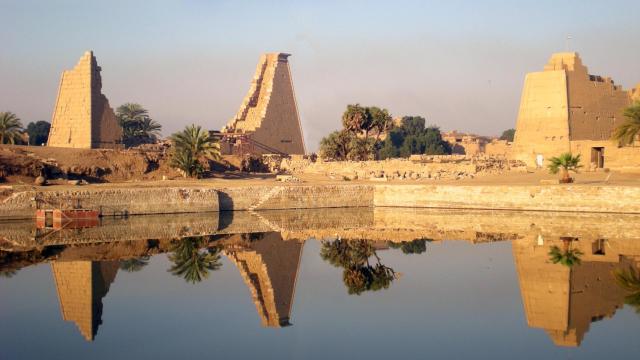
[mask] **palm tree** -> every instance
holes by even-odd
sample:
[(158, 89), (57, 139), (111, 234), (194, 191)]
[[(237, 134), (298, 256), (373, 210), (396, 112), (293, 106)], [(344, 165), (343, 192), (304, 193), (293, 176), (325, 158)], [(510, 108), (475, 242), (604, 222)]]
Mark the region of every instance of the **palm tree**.
[(159, 137), (162, 126), (158, 123), (149, 117), (145, 117), (140, 124), (139, 132), (155, 141)]
[(570, 175), (569, 171), (577, 172), (578, 167), (579, 168), (583, 166), (579, 164), (580, 162), (580, 155), (573, 156), (570, 152), (561, 154), (559, 157), (552, 157), (548, 166), (550, 173), (555, 174), (561, 171), (562, 176), (560, 181), (563, 183), (569, 183), (573, 182), (573, 178)]
[(353, 105), (348, 105), (342, 117), (343, 125), (345, 129), (354, 133), (365, 132), (365, 135), (368, 136), (368, 131), (371, 129), (372, 121), (371, 115), (367, 108), (363, 107), (358, 104)]
[(624, 145), (628, 145), (633, 144), (640, 134), (640, 100), (624, 110), (624, 115), (627, 119), (619, 126), (615, 130), (612, 136), (612, 140), (618, 141), (619, 144)]
[(393, 126), (393, 121), (392, 117), (387, 109), (381, 109), (375, 106), (368, 109), (372, 119), (372, 128), (377, 130), (376, 137), (377, 142), (382, 134), (389, 131)]
[(172, 158), (172, 166), (183, 171), (186, 176), (192, 177), (201, 175), (204, 170), (200, 159), (213, 160), (218, 160), (221, 158), (220, 149), (220, 144), (216, 141), (212, 140), (207, 132), (202, 130), (201, 126), (191, 125), (185, 128), (182, 132), (176, 133), (171, 136), (175, 149)]
[(143, 256), (143, 257), (127, 259), (125, 260), (120, 260), (119, 268), (124, 271), (129, 272), (137, 272), (149, 264), (149, 256)]
[(570, 237), (561, 237), (563, 244), (562, 250), (557, 246), (552, 246), (548, 254), (549, 254), (550, 260), (555, 264), (559, 263), (564, 266), (570, 267), (581, 264), (580, 256), (584, 254), (580, 250), (576, 249), (571, 249), (573, 242), (578, 240), (578, 238)]
[(0, 112), (0, 144), (7, 144), (5, 143), (14, 144), (20, 140), (22, 132), (22, 124), (20, 120), (14, 113), (10, 112)]
[(630, 293), (625, 298), (625, 303), (631, 306), (635, 309), (636, 313), (640, 314), (640, 274), (631, 266), (626, 270), (619, 269), (614, 272), (614, 276), (619, 286)]
[(135, 103), (125, 103), (117, 108), (116, 113), (120, 125), (123, 129), (123, 141), (128, 147), (146, 143), (152, 143), (157, 141), (161, 129), (161, 125), (150, 118), (148, 112), (142, 105)]
[[(336, 240), (322, 243), (321, 256), (324, 260), (336, 267), (343, 268), (343, 282), (347, 288), (349, 294), (354, 294), (359, 295), (365, 291), (375, 291), (388, 288), (392, 281), (396, 279), (394, 270), (382, 264), (380, 259), (372, 245), (365, 240), (355, 240), (351, 241), (347, 240), (338, 239)], [(376, 261), (372, 266), (369, 260), (372, 256)]]
[(193, 125), (188, 126), (181, 132), (173, 134), (171, 138), (176, 148), (188, 150), (192, 154), (194, 158), (205, 158), (211, 160), (219, 160), (221, 156), (220, 153), (220, 146), (218, 142), (211, 139), (209, 133), (201, 129), (201, 126), (192, 124)]
[(204, 168), (202, 164), (197, 160), (199, 159), (193, 157), (193, 155), (190, 151), (182, 149), (183, 150), (176, 150), (173, 154), (170, 163), (172, 167), (179, 169), (183, 172), (185, 177), (198, 177), (204, 172)]
[(220, 253), (220, 248), (216, 247), (206, 249), (202, 249), (204, 246), (204, 239), (200, 237), (188, 237), (180, 240), (172, 246), (172, 252), (168, 257), (173, 263), (172, 267), (168, 270), (174, 275), (183, 277), (188, 282), (194, 284), (201, 281), (209, 276), (209, 271), (218, 270), (221, 266), (219, 251)]

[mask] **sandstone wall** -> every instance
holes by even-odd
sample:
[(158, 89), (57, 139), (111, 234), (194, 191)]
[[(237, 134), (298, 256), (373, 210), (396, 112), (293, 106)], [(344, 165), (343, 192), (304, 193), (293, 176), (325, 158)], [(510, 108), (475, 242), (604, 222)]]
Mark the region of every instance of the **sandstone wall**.
[(575, 59), (576, 63), (571, 71), (566, 71), (567, 81), (567, 88), (569, 104), (569, 126), (570, 140), (595, 140), (604, 141), (609, 140), (614, 129), (624, 121), (623, 110), (631, 104), (629, 92), (623, 90), (621, 86), (616, 86), (611, 79), (593, 75), (589, 75), (587, 68), (582, 64), (580, 59), (576, 54)]
[(110, 106), (107, 99), (101, 92), (102, 85), (100, 71), (101, 71), (92, 52), (86, 52), (72, 70), (64, 71), (61, 78), (58, 94), (52, 118), (52, 124), (47, 146), (78, 148), (117, 148), (122, 135), (122, 131)]
[(614, 142), (610, 140), (602, 140), (598, 141), (586, 140), (571, 141), (571, 152), (575, 155), (580, 154), (581, 158), (581, 164), (584, 166), (584, 170), (593, 170), (596, 166), (592, 157), (592, 148), (603, 148), (604, 154), (604, 162), (603, 167), (625, 172), (640, 172), (640, 148), (636, 143), (632, 146), (624, 146), (620, 147)]
[[(64, 191), (46, 191), (42, 192), (28, 191), (14, 194), (0, 203), (0, 218), (33, 218), (35, 214), (35, 203), (32, 199), (37, 196), (54, 205), (71, 198), (80, 199), (81, 206), (89, 208), (101, 208), (104, 214), (134, 214), (179, 213), (238, 210), (303, 209), (359, 207), (395, 207), (526, 210), (613, 213), (640, 213), (640, 188), (627, 186), (592, 186), (588, 185), (528, 186), (432, 185), (335, 184), (331, 185), (289, 185), (222, 188), (177, 188), (99, 189)], [(230, 220), (221, 217), (219, 228), (227, 227)], [(277, 229), (269, 221), (260, 228)], [(237, 215), (231, 214), (231, 221)]]
[(374, 206), (451, 208), (472, 209), (495, 209), (551, 211), (601, 212), (640, 213), (640, 188), (620, 186), (495, 186), (428, 185), (379, 185), (375, 187)]
[(150, 214), (219, 211), (218, 198), (218, 193), (215, 189), (207, 188), (156, 188), (122, 189), (104, 189), (94, 188), (89, 190), (38, 191), (28, 191), (17, 193), (4, 200), (0, 206), (0, 218), (31, 218), (35, 216), (36, 204), (34, 200), (36, 197), (51, 205), (48, 207), (66, 207), (71, 199), (78, 199), (82, 207), (96, 209), (101, 209), (104, 215), (120, 214)]
[(368, 207), (373, 205), (373, 193), (371, 185), (352, 185), (308, 185), (286, 186), (255, 186), (248, 189), (243, 187), (225, 188), (220, 188), (220, 210), (255, 210), (333, 208), (344, 207)]
[(512, 154), (513, 158), (524, 162), (531, 166), (536, 165), (536, 154), (542, 154), (545, 160), (570, 150), (569, 140), (568, 105), (566, 82), (566, 75), (564, 70), (554, 70), (527, 74), (522, 94), (518, 116)]
[(419, 179), (439, 178), (455, 174), (456, 177), (459, 173), (470, 174), (476, 174), (479, 166), (462, 156), (450, 156), (439, 158), (430, 162), (414, 161), (406, 159), (392, 159), (380, 161), (347, 161), (331, 162), (317, 161), (309, 164), (305, 167), (298, 169), (298, 173), (331, 176), (340, 179), (344, 177), (351, 179), (362, 179), (386, 177), (389, 178), (408, 178)]
[(490, 156), (502, 156), (507, 158), (511, 157), (512, 149), (512, 143), (505, 140), (494, 140), (494, 141), (487, 143), (484, 150), (485, 155)]

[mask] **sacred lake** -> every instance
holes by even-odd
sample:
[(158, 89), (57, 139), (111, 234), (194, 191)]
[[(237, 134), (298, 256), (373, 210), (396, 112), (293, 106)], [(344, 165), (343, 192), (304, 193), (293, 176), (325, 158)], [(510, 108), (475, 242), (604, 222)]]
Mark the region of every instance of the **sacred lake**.
[(177, 358), (188, 349), (189, 357), (314, 359), (351, 358), (354, 352), (370, 359), (392, 358), (402, 351), (402, 358), (467, 358), (479, 353), (491, 358), (543, 358), (629, 358), (640, 351), (636, 335), (640, 329), (640, 282), (638, 274), (640, 251), (639, 215), (390, 208), (247, 211), (100, 218), (99, 223), (48, 227), (38, 226), (34, 220), (6, 221), (0, 225), (0, 359), (44, 358), (52, 359)]

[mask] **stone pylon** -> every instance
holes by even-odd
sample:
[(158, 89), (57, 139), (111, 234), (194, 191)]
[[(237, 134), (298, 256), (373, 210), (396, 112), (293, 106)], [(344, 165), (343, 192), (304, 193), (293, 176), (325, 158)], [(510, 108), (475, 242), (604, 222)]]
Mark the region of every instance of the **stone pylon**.
[(63, 319), (74, 322), (83, 336), (88, 341), (92, 341), (97, 333), (98, 328), (102, 321), (102, 299), (107, 293), (111, 284), (115, 279), (119, 263), (118, 261), (53, 261), (51, 265)]
[[(236, 115), (221, 131), (232, 142), (231, 148), (227, 151), (238, 152), (237, 148), (242, 140), (249, 143), (248, 152), (255, 153), (272, 153), (305, 154), (305, 146), (288, 60), (290, 54), (280, 53), (270, 53), (261, 55), (251, 86)], [(238, 142), (234, 142), (234, 135)]]
[(102, 83), (100, 73), (101, 69), (97, 64), (96, 58), (91, 51), (87, 51), (80, 59), (76, 66), (71, 70), (64, 71), (61, 78), (57, 97), (52, 118), (52, 123), (47, 146), (75, 148), (119, 148), (122, 135), (122, 130), (106, 97), (101, 93)]
[(524, 161), (531, 166), (535, 164), (542, 166), (545, 160), (566, 152), (578, 153), (577, 142), (592, 141), (608, 142), (613, 132), (624, 120), (623, 110), (631, 104), (634, 94), (633, 90), (628, 91), (615, 84), (611, 78), (590, 74), (577, 52), (554, 53), (542, 71), (529, 73), (526, 76), (521, 98), (513, 147), (513, 158)]

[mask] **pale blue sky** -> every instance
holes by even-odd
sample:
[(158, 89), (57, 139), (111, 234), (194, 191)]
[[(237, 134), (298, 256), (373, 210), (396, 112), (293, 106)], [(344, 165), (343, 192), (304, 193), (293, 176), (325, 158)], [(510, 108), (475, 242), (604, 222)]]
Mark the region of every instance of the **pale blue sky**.
[(0, 111), (12, 110), (26, 122), (50, 118), (61, 71), (72, 68), (85, 50), (93, 50), (103, 70), (103, 90), (114, 108), (127, 101), (143, 103), (168, 134), (194, 122), (216, 130), (235, 114), (246, 92), (260, 53), (276, 51), (293, 53), (290, 59), (305, 136), (310, 149), (314, 151), (320, 138), (340, 125), (340, 115), (348, 102), (386, 107), (395, 115), (422, 115), (445, 130), (456, 129), (494, 136), (515, 123), (524, 73), (541, 70), (551, 53), (565, 50), (567, 33), (573, 36), (568, 48), (580, 52), (591, 73), (610, 76), (627, 89), (640, 81), (640, 49), (637, 45), (640, 32), (640, 3), (636, 1), (539, 1), (519, 2), (497, 1), (177, 1), (70, 1), (0, 0), (3, 23), (0, 33)]

